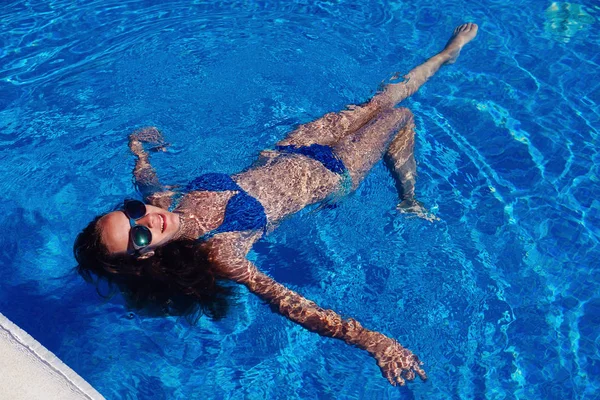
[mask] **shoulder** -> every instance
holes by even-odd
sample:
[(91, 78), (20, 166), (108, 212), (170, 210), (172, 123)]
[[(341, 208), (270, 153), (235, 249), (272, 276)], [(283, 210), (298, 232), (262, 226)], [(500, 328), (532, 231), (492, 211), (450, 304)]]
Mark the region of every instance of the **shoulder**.
[(158, 191), (146, 196), (145, 200), (148, 204), (165, 209), (169, 209), (172, 203), (174, 195), (177, 194), (173, 191), (168, 190), (166, 191)]
[(239, 268), (243, 266), (245, 269), (247, 263), (246, 256), (252, 246), (260, 237), (260, 233), (252, 232), (226, 232), (217, 234), (205, 242), (201, 245), (206, 252), (209, 261), (216, 269), (219, 274), (230, 279), (239, 274)]

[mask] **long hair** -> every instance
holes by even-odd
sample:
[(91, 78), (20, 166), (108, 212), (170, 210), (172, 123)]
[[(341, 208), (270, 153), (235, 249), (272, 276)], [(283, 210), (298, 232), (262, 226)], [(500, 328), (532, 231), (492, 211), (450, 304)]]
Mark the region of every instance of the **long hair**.
[(204, 314), (218, 321), (226, 315), (233, 290), (217, 278), (205, 252), (201, 250), (196, 241), (190, 240), (173, 241), (155, 249), (153, 256), (142, 259), (127, 255), (111, 255), (101, 240), (101, 233), (98, 222), (103, 215), (95, 218), (76, 238), (73, 249), (75, 258), (78, 263), (76, 270), (87, 282), (95, 283), (97, 288), (100, 282), (105, 279), (112, 288), (116, 286), (123, 295), (129, 307), (153, 316), (168, 315), (185, 316), (190, 323), (194, 323)]

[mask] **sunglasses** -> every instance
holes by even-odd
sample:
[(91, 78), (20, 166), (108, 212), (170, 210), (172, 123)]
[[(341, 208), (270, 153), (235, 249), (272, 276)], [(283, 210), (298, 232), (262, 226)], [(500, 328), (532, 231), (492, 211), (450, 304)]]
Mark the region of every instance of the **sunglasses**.
[(147, 212), (146, 206), (143, 202), (136, 200), (125, 200), (123, 211), (129, 219), (130, 225), (131, 227), (129, 235), (135, 254), (139, 254), (139, 251), (148, 246), (152, 240), (152, 235), (149, 228), (141, 225), (137, 225), (136, 221), (145, 216)]

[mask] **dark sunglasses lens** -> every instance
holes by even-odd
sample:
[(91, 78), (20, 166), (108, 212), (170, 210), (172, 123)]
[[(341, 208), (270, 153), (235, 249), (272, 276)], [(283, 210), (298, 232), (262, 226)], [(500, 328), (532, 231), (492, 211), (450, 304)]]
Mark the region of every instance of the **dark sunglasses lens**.
[(138, 219), (143, 217), (146, 213), (146, 208), (145, 204), (139, 201), (135, 200), (136, 201), (128, 201), (125, 205), (125, 211), (128, 216), (133, 219)]
[(152, 240), (152, 236), (150, 231), (147, 227), (138, 225), (132, 228), (131, 234), (132, 240), (135, 245), (139, 247), (144, 247), (150, 244)]

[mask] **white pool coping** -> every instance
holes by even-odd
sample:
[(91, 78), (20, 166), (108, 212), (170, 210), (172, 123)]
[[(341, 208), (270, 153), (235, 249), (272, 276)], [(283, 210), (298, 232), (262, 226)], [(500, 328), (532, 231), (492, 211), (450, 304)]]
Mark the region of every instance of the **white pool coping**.
[(32, 337), (0, 313), (0, 399), (23, 400), (81, 400), (104, 400), (104, 397), (74, 371)]

